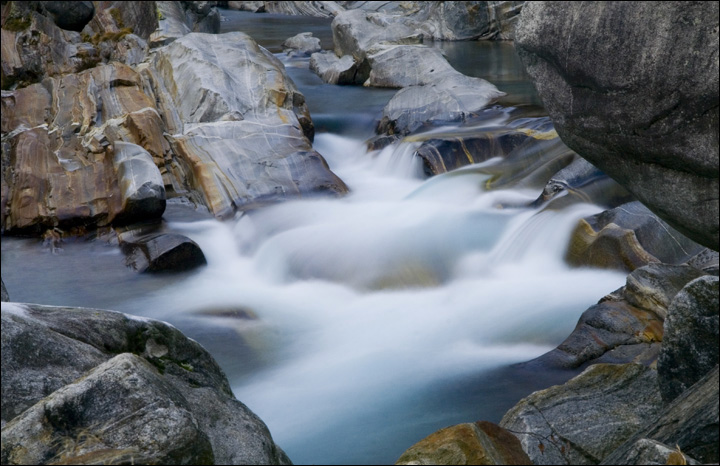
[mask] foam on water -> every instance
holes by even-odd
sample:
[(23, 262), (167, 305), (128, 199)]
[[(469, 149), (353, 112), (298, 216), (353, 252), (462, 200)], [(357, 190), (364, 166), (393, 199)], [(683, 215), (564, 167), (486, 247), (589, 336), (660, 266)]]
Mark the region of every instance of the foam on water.
[(315, 144), (353, 191), (343, 199), (288, 202), (245, 215), (235, 223), (206, 222), (176, 226), (197, 241), (206, 253), (208, 268), (161, 298), (174, 301), (173, 312), (192, 312), (214, 306), (233, 306), (252, 309), (277, 337), (272, 343), (281, 347), (262, 371), (239, 375), (232, 381), (235, 394), (268, 424), (276, 440), (297, 461), (312, 460), (302, 456), (308, 442), (317, 442), (316, 434), (327, 438), (329, 428), (350, 422), (354, 417), (376, 412), (377, 422), (388, 428), (384, 413), (420, 388), (442, 380), (533, 358), (547, 351), (569, 334), (581, 312), (624, 281), (623, 273), (569, 269), (562, 260), (571, 230), (578, 219), (601, 210), (593, 205), (580, 205), (560, 211), (537, 211), (529, 208), (499, 209), (496, 205), (509, 200), (532, 200), (538, 193), (519, 191), (486, 192), (482, 186), (487, 176), (469, 172), (466, 176), (443, 175), (423, 182), (412, 144), (403, 143), (376, 153), (366, 153), (360, 141), (322, 133)]

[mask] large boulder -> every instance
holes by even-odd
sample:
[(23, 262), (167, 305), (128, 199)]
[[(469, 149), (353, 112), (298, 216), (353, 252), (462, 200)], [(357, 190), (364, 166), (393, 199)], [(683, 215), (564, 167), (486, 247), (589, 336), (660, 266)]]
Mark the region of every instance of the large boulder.
[(151, 48), (166, 45), (187, 34), (193, 32), (211, 33), (215, 34), (220, 32), (220, 15), (216, 8), (208, 2), (164, 1), (157, 1), (157, 8), (158, 14), (157, 29), (153, 31), (149, 39)]
[(362, 84), (366, 78), (367, 73), (360, 72), (355, 61), (350, 55), (346, 55), (339, 58), (332, 52), (318, 52), (312, 54), (309, 64), (310, 70), (316, 73), (325, 82), (332, 84)]
[(456, 465), (529, 465), (533, 464), (522, 449), (519, 441), (513, 434), (495, 424), (485, 421), (461, 424), (445, 428), (431, 434), (406, 450), (395, 463), (399, 465), (433, 465), (437, 464)]
[(667, 402), (671, 401), (699, 380), (718, 364), (720, 340), (719, 335), (719, 280), (717, 276), (703, 276), (690, 282), (676, 295), (669, 308), (664, 327), (664, 339), (658, 362), (659, 383), (663, 399)]
[(166, 202), (166, 194), (161, 173), (155, 164), (151, 155), (142, 147), (132, 143), (116, 141), (113, 146), (114, 157), (113, 163), (117, 173), (121, 197), (121, 215), (115, 218), (115, 223), (119, 223), (125, 218), (131, 221), (138, 221), (157, 218), (161, 217), (165, 210)]
[(220, 217), (231, 215), (237, 210), (292, 197), (344, 193), (347, 189), (343, 182), (331, 172), (322, 156), (313, 150), (310, 140), (314, 130), (304, 98), (287, 75), (281, 62), (244, 33), (234, 32), (218, 35), (191, 33), (154, 52), (153, 61), (143, 70), (158, 102), (174, 155), (171, 168), (176, 184), (184, 187), (199, 204), (206, 205), (213, 214)]
[(645, 421), (659, 413), (662, 402), (657, 386), (657, 374), (655, 370), (640, 364), (615, 365), (609, 364), (594, 364), (576, 377), (564, 384), (536, 392), (525, 398), (507, 412), (501, 421), (500, 426), (512, 432), (519, 438), (524, 449), (534, 464), (597, 464), (645, 425)]
[(516, 32), (516, 48), (563, 140), (571, 148), (623, 185), (655, 213), (688, 237), (714, 250), (719, 248), (718, 174), (720, 169), (718, 137), (719, 113), (719, 75), (718, 2), (601, 2), (589, 3), (529, 2), (524, 8)]
[(156, 464), (289, 464), (286, 455), (275, 445), (265, 424), (233, 396), (226, 377), (207, 351), (173, 327), (161, 322), (109, 311), (9, 303), (2, 303), (2, 463), (37, 464), (53, 461), (129, 461)]

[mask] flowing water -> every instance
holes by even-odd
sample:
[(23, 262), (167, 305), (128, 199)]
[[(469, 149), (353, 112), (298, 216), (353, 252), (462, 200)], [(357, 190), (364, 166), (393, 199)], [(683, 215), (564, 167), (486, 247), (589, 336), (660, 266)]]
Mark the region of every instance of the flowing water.
[[(306, 98), (318, 131), (314, 146), (352, 190), (345, 198), (300, 200), (260, 209), (223, 223), (179, 203), (172, 203), (165, 216), (167, 228), (188, 235), (202, 247), (209, 264), (197, 271), (165, 276), (138, 275), (126, 268), (116, 246), (102, 239), (68, 241), (55, 253), (36, 240), (2, 237), (2, 274), (13, 301), (106, 308), (166, 320), (203, 344), (220, 363), (230, 379), (235, 394), (267, 423), (274, 438), (296, 464), (391, 463), (410, 445), (443, 426), (485, 419), (497, 422), (505, 411), (530, 392), (564, 380), (573, 375), (512, 366), (550, 350), (570, 333), (583, 310), (625, 282), (623, 273), (570, 268), (562, 261), (570, 233), (579, 218), (601, 211), (600, 207), (579, 203), (558, 211), (496, 206), (526, 204), (538, 197), (539, 189), (521, 188), (487, 191), (483, 187), (490, 175), (468, 168), (426, 180), (413, 142), (403, 142), (369, 154), (364, 145), (383, 106), (395, 90), (326, 85), (307, 70), (308, 59), (289, 59), (278, 53)], [(460, 71), (489, 79), (508, 94), (503, 105), (537, 105), (538, 101), (509, 44), (485, 43), (439, 44)], [(275, 53), (284, 38), (312, 29), (328, 48), (329, 21), (224, 11), (224, 30), (244, 30)]]

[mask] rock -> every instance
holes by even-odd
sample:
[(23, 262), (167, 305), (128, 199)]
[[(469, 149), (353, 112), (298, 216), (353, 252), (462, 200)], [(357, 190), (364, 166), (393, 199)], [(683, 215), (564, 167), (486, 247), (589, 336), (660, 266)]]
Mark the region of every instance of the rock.
[(395, 464), (404, 465), (431, 465), (435, 464), (458, 465), (528, 465), (533, 464), (522, 449), (519, 440), (509, 432), (495, 424), (485, 421), (479, 421), (475, 423), (460, 424), (442, 429), (430, 435), (417, 443), (404, 452)]
[(313, 150), (309, 139), (314, 131), (304, 97), (286, 74), (281, 62), (246, 34), (235, 32), (218, 35), (192, 33), (178, 39), (166, 47), (156, 50), (151, 65), (144, 70), (163, 116), (174, 157), (170, 170), (175, 179), (173, 183), (191, 192), (197, 204), (206, 205), (215, 216), (224, 217), (231, 215), (237, 210), (294, 197), (324, 194), (341, 194), (348, 190), (343, 182), (331, 172), (322, 156)]
[(215, 361), (201, 346), (168, 324), (109, 311), (11, 303), (2, 303), (2, 462), (43, 462), (63, 456), (70, 460), (95, 462), (102, 458), (133, 457), (136, 463), (207, 463), (214, 459), (215, 464), (289, 464), (287, 457), (274, 443), (264, 423), (233, 396), (227, 379)]
[(458, 73), (458, 74), (429, 85), (421, 86), (411, 86), (401, 89), (388, 103), (384, 108), (382, 118), (378, 126), (378, 132), (403, 135), (413, 132), (425, 124), (450, 121), (460, 121), (478, 112), (506, 93), (497, 90), (494, 85), (482, 79), (469, 77)]
[[(656, 464), (660, 465), (669, 464), (687, 464), (689, 465), (700, 464), (699, 462), (686, 456), (676, 448), (674, 449), (664, 444), (651, 439), (643, 438), (636, 441), (625, 453), (623, 458), (617, 463), (612, 464), (631, 465), (647, 465)], [(671, 462), (676, 457), (681, 460), (678, 462)], [(679, 458), (682, 454), (682, 459)]]
[(403, 88), (409, 86), (431, 84), (456, 75), (460, 75), (449, 63), (444, 57), (440, 49), (421, 45), (385, 45), (372, 48), (368, 51), (367, 60), (371, 68), (368, 78), (365, 85), (379, 87)]
[(1, 286), (1, 290), (0, 301), (5, 302), (10, 301), (9, 295), (4, 283), (5, 282), (0, 279)]
[[(123, 212), (123, 207), (134, 207), (121, 194), (110, 144), (118, 140), (130, 142), (143, 147), (162, 163), (165, 155), (161, 128), (163, 124), (152, 99), (145, 94), (139, 75), (125, 64), (113, 63), (96, 67), (78, 74), (69, 74), (59, 78), (48, 78), (42, 83), (2, 94), (3, 168), (3, 179), (9, 182), (3, 197), (2, 223), (6, 232), (38, 234), (53, 228), (67, 229), (108, 225), (118, 216), (125, 222), (133, 221), (133, 212)], [(142, 214), (146, 218), (150, 212), (161, 214), (159, 206), (155, 209)]]
[(366, 78), (367, 72), (360, 73), (354, 59), (348, 55), (338, 58), (334, 53), (328, 52), (321, 52), (312, 54), (309, 65), (311, 71), (315, 72), (322, 80), (330, 84), (362, 84)]
[[(158, 462), (164, 464), (214, 464), (213, 450), (207, 435), (201, 430), (188, 403), (177, 389), (163, 379), (157, 369), (144, 359), (131, 353), (123, 353), (99, 365), (78, 380), (59, 389), (12, 420), (2, 429), (3, 464), (42, 464), (55, 461), (71, 461), (98, 450), (112, 449), (117, 454), (131, 454), (136, 462)], [(59, 449), (64, 441), (72, 444)]]
[(538, 199), (531, 205), (535, 206), (548, 205), (556, 209), (561, 208), (569, 204), (579, 202), (592, 202), (612, 209), (625, 202), (633, 200), (632, 196), (621, 186), (594, 166), (579, 156), (572, 163), (558, 172), (549, 180)]
[(166, 195), (162, 177), (151, 156), (146, 150), (135, 144), (116, 141), (113, 146), (114, 154), (113, 163), (117, 172), (122, 200), (121, 214), (115, 219), (116, 225), (126, 219), (134, 222), (162, 217), (166, 204)]
[(321, 51), (320, 40), (321, 39), (313, 37), (312, 32), (304, 32), (296, 35), (284, 41), (282, 45), (284, 53), (293, 56), (310, 56), (315, 53)]
[(687, 265), (691, 266), (704, 271), (709, 274), (719, 276), (719, 270), (720, 254), (716, 251), (706, 248), (687, 261)]
[(582, 373), (564, 384), (536, 392), (522, 400), (505, 414), (499, 425), (519, 437), (524, 449), (534, 464), (597, 464), (641, 428), (647, 420), (659, 412), (662, 404), (657, 386), (657, 374), (655, 370), (639, 364), (613, 365), (609, 364), (596, 364), (589, 367)]
[(337, 1), (266, 1), (264, 2), (241, 2), (250, 4), (259, 3), (263, 3), (264, 5), (261, 11), (278, 14), (291, 15), (296, 15), (320, 17), (332, 17), (345, 9)]
[(121, 33), (125, 30), (136, 35), (146, 42), (158, 27), (158, 10), (163, 2), (127, 1), (113, 0), (102, 2), (102, 7), (96, 7), (96, 13), (83, 31), (89, 35), (96, 35), (100, 36), (104, 34)]
[(667, 445), (675, 445), (685, 454), (705, 464), (717, 463), (719, 458), (719, 447), (720, 443), (718, 433), (719, 405), (719, 390), (718, 365), (713, 370), (694, 385), (677, 397), (673, 402), (660, 412), (657, 418), (647, 417), (652, 420), (644, 427), (604, 459), (602, 464), (629, 464), (624, 462), (630, 455), (638, 440), (645, 438), (654, 440)]
[(720, 345), (718, 315), (720, 290), (717, 276), (703, 276), (688, 283), (675, 297), (670, 305), (664, 327), (664, 339), (658, 362), (658, 369), (660, 389), (664, 400), (670, 402), (698, 381), (718, 364), (719, 355), (718, 349)]
[(40, 2), (47, 11), (51, 14), (56, 25), (63, 29), (80, 32), (95, 14), (95, 9), (92, 1), (45, 1)]
[(127, 258), (127, 264), (138, 272), (175, 272), (193, 269), (207, 263), (203, 252), (195, 242), (183, 235), (172, 233), (137, 233), (132, 231), (119, 234), (120, 245)]
[(610, 268), (631, 271), (648, 264), (658, 262), (677, 265), (685, 262), (703, 250), (701, 246), (680, 233), (654, 214), (641, 203), (636, 201), (621, 205), (613, 209), (580, 220), (572, 235), (566, 258), (571, 265)]
[(265, 1), (227, 1), (227, 7), (232, 10), (237, 10), (255, 12), (253, 13), (265, 12)]
[(166, 45), (191, 32), (209, 33), (216, 34), (220, 32), (220, 15), (216, 8), (209, 4), (213, 2), (199, 2), (205, 4), (203, 8), (194, 7), (197, 2), (165, 1), (156, 2), (159, 15), (157, 30), (153, 31), (149, 40), (151, 49)]
[(675, 296), (687, 283), (703, 275), (703, 272), (688, 266), (674, 266), (663, 264), (652, 264), (635, 270), (628, 276), (626, 285), (605, 297), (597, 304), (589, 308), (582, 314), (576, 327), (566, 340), (555, 349), (528, 363), (554, 367), (575, 368), (585, 364), (601, 362), (617, 363), (634, 362), (649, 364), (656, 360), (660, 347), (659, 342), (663, 341), (663, 325), (668, 307)]
[[(572, 149), (619, 182), (661, 218), (691, 239), (716, 251), (719, 246), (718, 172), (720, 168), (717, 129), (719, 123), (718, 26), (718, 4), (667, 2), (656, 5), (644, 3), (578, 3), (570, 5), (530, 2), (524, 8), (516, 32), (516, 48), (564, 142)], [(667, 65), (682, 62), (682, 66)]]

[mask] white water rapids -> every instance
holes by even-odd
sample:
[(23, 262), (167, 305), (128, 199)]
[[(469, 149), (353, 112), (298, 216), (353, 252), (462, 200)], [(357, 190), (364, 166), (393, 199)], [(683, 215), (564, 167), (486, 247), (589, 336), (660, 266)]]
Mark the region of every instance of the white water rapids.
[[(208, 221), (170, 225), (200, 243), (209, 266), (186, 281), (163, 290), (156, 303), (144, 302), (141, 307), (169, 309), (173, 314), (150, 316), (167, 320), (209, 309), (244, 309), (257, 315), (257, 321), (216, 316), (217, 323), (235, 328), (263, 361), (260, 368), (231, 378), (235, 394), (267, 423), (274, 437), (295, 462), (320, 461), (306, 450), (333, 450), (355, 419), (366, 418), (368, 436), (381, 429), (403, 429), (399, 406), (419, 390), (442, 381), (533, 358), (551, 349), (569, 334), (584, 309), (624, 283), (624, 273), (569, 268), (562, 260), (570, 233), (579, 218), (601, 211), (597, 206), (582, 204), (560, 211), (497, 208), (498, 203), (534, 199), (539, 193), (519, 190), (486, 192), (482, 188), (486, 176), (467, 170), (423, 180), (412, 142), (389, 147), (374, 156), (366, 154), (362, 142), (331, 134), (319, 134), (314, 145), (353, 192), (345, 198), (288, 202), (247, 214), (235, 222)], [(342, 450), (321, 461), (333, 462), (343, 458)], [(411, 445), (397, 445), (398, 454)]]

